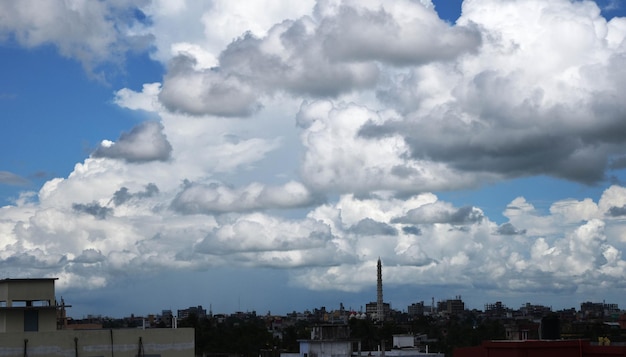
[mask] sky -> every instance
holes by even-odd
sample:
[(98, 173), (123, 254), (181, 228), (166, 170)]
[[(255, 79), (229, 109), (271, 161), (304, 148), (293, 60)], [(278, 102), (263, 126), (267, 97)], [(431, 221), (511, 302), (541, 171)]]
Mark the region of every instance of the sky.
[(383, 261), (384, 300), (400, 311), (413, 303), (462, 297), (469, 309), (500, 301), (514, 309), (527, 302), (561, 308), (579, 307), (585, 301), (618, 303), (624, 309), (626, 286), (626, 3), (619, 0), (588, 1), (558, 0), (421, 0), (187, 1), (183, 0), (47, 1), (0, 2), (0, 273), (5, 278), (56, 277), (57, 296), (72, 305), (69, 316), (146, 314), (201, 305), (216, 313), (240, 311), (283, 313), (324, 306), (331, 311), (342, 305), (357, 311), (376, 298), (376, 260)]

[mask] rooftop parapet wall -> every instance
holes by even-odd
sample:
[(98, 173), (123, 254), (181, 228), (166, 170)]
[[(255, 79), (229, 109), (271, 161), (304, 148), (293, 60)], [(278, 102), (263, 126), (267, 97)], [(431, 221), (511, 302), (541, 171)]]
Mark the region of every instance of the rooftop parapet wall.
[(57, 278), (47, 278), (45, 279), (4, 279), (0, 280), (0, 301), (4, 301), (7, 307), (12, 307), (14, 301), (31, 301), (44, 302), (49, 306), (55, 306), (55, 292), (54, 283)]
[(62, 356), (99, 356), (132, 357), (146, 355), (165, 357), (194, 357), (194, 328), (180, 328), (178, 329), (126, 329), (75, 331), (64, 330), (60, 331), (42, 332), (6, 333), (0, 334), (0, 356), (6, 357), (41, 356), (51, 357)]

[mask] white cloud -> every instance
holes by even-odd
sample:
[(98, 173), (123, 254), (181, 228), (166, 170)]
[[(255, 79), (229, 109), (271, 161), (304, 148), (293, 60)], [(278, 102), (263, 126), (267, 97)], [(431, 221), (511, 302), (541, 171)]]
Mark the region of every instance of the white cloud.
[(95, 157), (104, 157), (118, 159), (122, 159), (132, 163), (138, 163), (152, 161), (165, 161), (169, 159), (172, 151), (172, 147), (163, 133), (163, 128), (162, 124), (155, 122), (143, 122), (127, 133), (123, 133), (117, 142), (103, 141), (100, 145), (92, 154)]
[(219, 183), (201, 184), (188, 183), (172, 202), (172, 209), (187, 214), (201, 213), (208, 214), (218, 214), (223, 213), (278, 208), (292, 208), (305, 206), (315, 203), (313, 195), (300, 183), (292, 181), (278, 187), (270, 187), (256, 183), (237, 189), (229, 187)]
[(209, 2), (158, 0), (143, 8), (153, 22), (150, 31), (155, 36), (156, 52), (153, 56), (165, 64), (172, 58), (180, 54), (193, 55), (201, 64), (201, 68), (217, 67), (219, 55), (226, 46), (234, 40), (248, 32), (260, 37), (264, 36), (273, 25), (287, 19), (296, 19), (310, 13), (315, 3), (311, 0), (286, 3), (282, 1), (272, 0), (264, 0), (251, 3), (234, 2), (226, 0), (221, 0)]
[(136, 92), (126, 88), (118, 90), (115, 94), (114, 102), (119, 106), (133, 110), (143, 110), (149, 112), (158, 112), (163, 110), (161, 104), (158, 100), (158, 95), (161, 90), (161, 82), (144, 84), (141, 92)]
[(0, 40), (7, 37), (13, 37), (22, 45), (30, 48), (51, 43), (57, 47), (61, 55), (78, 59), (89, 72), (93, 72), (97, 66), (106, 62), (120, 62), (127, 51), (133, 49), (143, 49), (147, 47), (149, 39), (134, 30), (139, 24), (133, 11), (146, 1), (96, 2), (76, 0), (66, 1), (49, 1), (43, 2), (26, 0), (17, 2), (1, 2), (0, 7)]
[[(26, 5), (0, 5), (16, 18), (2, 23), (0, 32), (13, 34), (25, 47), (54, 42), (63, 54), (90, 64), (113, 61), (131, 45), (125, 37), (136, 33), (153, 36), (154, 57), (169, 65), (163, 81), (144, 84), (140, 92), (125, 88), (115, 91), (113, 100), (119, 107), (150, 112), (152, 121), (140, 123), (114, 141), (106, 140), (66, 177), (48, 180), (34, 199), (27, 195), (0, 210), (0, 264), (6, 271), (34, 277), (42, 271), (62, 278), (62, 287), (104, 287), (120, 274), (202, 271), (222, 266), (229, 267), (287, 269), (291, 285), (317, 290), (363, 291), (373, 285), (376, 257), (384, 259), (386, 284), (447, 286), (529, 296), (537, 292), (588, 294), (611, 282), (623, 280), (626, 270), (622, 252), (626, 247), (626, 189), (618, 185), (608, 187), (600, 197), (551, 201), (545, 213), (520, 195), (503, 208), (504, 223), (470, 203), (461, 206), (439, 199), (432, 191), (472, 188), (507, 179), (543, 174), (585, 183), (601, 181), (610, 163), (618, 169), (625, 152), (623, 129), (626, 34), (625, 19), (605, 20), (593, 2), (465, 0), (458, 25), (446, 24), (436, 16), (430, 1), (325, 1), (292, 3), (262, 1), (246, 6), (234, 1), (194, 2), (157, 1), (138, 4), (151, 20), (118, 30), (107, 18), (133, 6), (107, 7), (106, 3), (50, 2), (50, 20)], [(67, 13), (85, 33), (81, 34), (50, 21)], [(0, 182), (20, 182), (12, 173), (0, 172)], [(90, 42), (94, 33), (102, 33), (104, 38)]]
[(417, 65), (437, 60), (450, 60), (463, 53), (475, 50), (480, 43), (480, 34), (471, 28), (459, 26), (452, 27), (440, 19), (432, 7), (413, 1), (399, 1), (382, 3), (346, 1), (340, 4), (318, 3), (317, 12), (323, 15), (318, 19), (320, 23), (318, 32), (325, 52), (331, 59), (347, 61), (369, 61), (374, 60), (397, 65)]
[(622, 131), (623, 102), (616, 99), (620, 98), (618, 81), (622, 78), (623, 45), (617, 46), (626, 34), (616, 21), (606, 22), (593, 2), (545, 1), (497, 1), (475, 0), (464, 2), (462, 16), (456, 23), (475, 26), (481, 31), (482, 44), (476, 52), (459, 57), (456, 61), (433, 63), (404, 72), (389, 74), (390, 81), (377, 92), (380, 99), (404, 115), (403, 121), (390, 120), (377, 124), (368, 124), (362, 132), (368, 139), (400, 135), (406, 140), (412, 158), (436, 163), (468, 175), (490, 173), (502, 177), (516, 177), (528, 175), (545, 174), (591, 184), (602, 180), (610, 158), (625, 149), (616, 139)]
[(400, 121), (394, 112), (377, 112), (355, 104), (334, 104), (325, 100), (303, 104), (297, 119), (302, 130), (301, 139), (307, 150), (302, 165), (302, 174), (307, 184), (316, 189), (344, 192), (366, 192), (372, 190), (391, 190), (405, 192), (414, 192), (474, 186), (482, 182), (495, 179), (494, 175), (478, 173), (474, 175), (462, 175), (454, 169), (433, 161), (410, 158), (411, 150), (399, 132), (371, 139), (359, 134), (363, 126)]
[(257, 102), (257, 94), (249, 84), (235, 76), (223, 73), (216, 69), (204, 69), (198, 72), (192, 68), (196, 65), (195, 59), (179, 56), (170, 62), (169, 71), (164, 80), (164, 84), (159, 96), (161, 103), (171, 110), (197, 115), (208, 114), (227, 117), (248, 116), (261, 107)]

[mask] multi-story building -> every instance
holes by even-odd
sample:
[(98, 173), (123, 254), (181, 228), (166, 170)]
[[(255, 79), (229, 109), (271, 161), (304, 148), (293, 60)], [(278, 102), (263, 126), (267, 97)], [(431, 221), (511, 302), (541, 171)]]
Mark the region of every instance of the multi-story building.
[(485, 315), (492, 318), (510, 318), (512, 315), (512, 310), (508, 308), (502, 302), (498, 301), (495, 303), (485, 304), (484, 311)]
[(464, 302), (461, 300), (461, 296), (456, 296), (455, 299), (450, 299), (439, 302), (437, 310), (441, 313), (445, 313), (451, 315), (455, 315), (463, 313), (465, 310)]
[(206, 309), (205, 309), (200, 305), (196, 307), (190, 307), (186, 309), (181, 309), (177, 310), (177, 316), (179, 320), (182, 320), (187, 318), (191, 315), (195, 315), (198, 319), (202, 319), (207, 317)]
[(65, 329), (65, 308), (70, 306), (56, 303), (55, 297), (54, 278), (43, 278), (41, 279), (8, 279), (0, 280), (0, 356), (55, 355), (100, 356), (133, 357), (139, 355), (150, 355), (164, 357), (186, 356), (190, 357), (194, 355), (194, 332), (193, 328), (169, 329), (115, 329), (81, 330)]
[(581, 304), (580, 311), (583, 319), (598, 318), (603, 318), (608, 317), (612, 315), (618, 315), (620, 311), (617, 304), (607, 304), (603, 302), (601, 303), (585, 302)]
[(540, 318), (544, 316), (548, 315), (552, 313), (551, 307), (541, 305), (537, 305), (526, 303), (520, 309), (521, 315), (527, 317)]
[(57, 308), (54, 293), (54, 281), (57, 279), (5, 279), (0, 281), (0, 333), (5, 332), (24, 332), (53, 331), (57, 330)]
[[(366, 314), (371, 317), (372, 316), (377, 316), (378, 312), (378, 303), (376, 302), (370, 302), (366, 304)], [(384, 316), (390, 316), (391, 312), (391, 307), (389, 303), (382, 303), (383, 311)]]
[(419, 316), (424, 315), (424, 303), (425, 302), (421, 301), (420, 302), (414, 303), (408, 306), (407, 311), (409, 316)]

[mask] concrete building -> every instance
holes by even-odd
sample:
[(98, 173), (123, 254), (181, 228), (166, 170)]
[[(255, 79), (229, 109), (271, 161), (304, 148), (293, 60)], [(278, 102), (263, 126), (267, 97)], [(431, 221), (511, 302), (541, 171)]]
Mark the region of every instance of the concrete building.
[(410, 304), (407, 308), (408, 315), (413, 316), (419, 316), (424, 315), (424, 303), (422, 300), (421, 302)]
[(580, 312), (583, 318), (587, 319), (596, 318), (602, 318), (607, 317), (613, 315), (618, 316), (620, 312), (618, 304), (608, 304), (604, 302), (600, 303), (594, 303), (589, 301), (581, 303)]
[(5, 279), (0, 281), (0, 333), (11, 332), (24, 332), (53, 331), (57, 330), (57, 310), (54, 292), (54, 281), (57, 279)]
[(455, 299), (451, 299), (439, 302), (437, 310), (441, 313), (446, 313), (450, 315), (457, 315), (463, 313), (465, 310), (464, 302), (461, 300), (461, 296), (456, 296)]
[(205, 309), (200, 305), (196, 307), (190, 307), (186, 309), (181, 309), (177, 310), (177, 319), (182, 320), (187, 318), (191, 315), (195, 315), (198, 319), (203, 319), (207, 317), (207, 313)]
[[(350, 334), (349, 327), (345, 325), (323, 325), (315, 326), (311, 331), (311, 340), (299, 340), (300, 348), (299, 357), (345, 357), (352, 356), (354, 350), (353, 346), (356, 342), (360, 347), (360, 342), (349, 338)], [(357, 351), (361, 350), (357, 346)]]
[(414, 335), (393, 335), (393, 341), (394, 347), (390, 350), (384, 350), (384, 345), (378, 351), (362, 351), (360, 339), (350, 339), (350, 330), (348, 325), (318, 325), (311, 330), (311, 340), (299, 340), (300, 346), (300, 350), (298, 355), (283, 353), (280, 354), (281, 357), (363, 357), (367, 356), (378, 357), (443, 357), (444, 353), (430, 353), (427, 351), (421, 351), (415, 344), (416, 339)]
[[(376, 302), (370, 302), (366, 304), (365, 308), (365, 312), (366, 314), (374, 319), (378, 319), (377, 315), (378, 313), (378, 303)], [(389, 303), (384, 303), (382, 304), (383, 312), (383, 316), (389, 316), (391, 313), (391, 307)]]
[(82, 330), (60, 329), (64, 327), (62, 310), (67, 306), (63, 303), (56, 305), (54, 283), (57, 278), (44, 278), (42, 279), (8, 279), (0, 280), (0, 356), (6, 357), (37, 356), (132, 357), (138, 356), (167, 357), (194, 357), (194, 330), (190, 328), (172, 329), (116, 329)]

